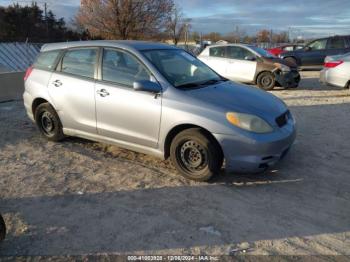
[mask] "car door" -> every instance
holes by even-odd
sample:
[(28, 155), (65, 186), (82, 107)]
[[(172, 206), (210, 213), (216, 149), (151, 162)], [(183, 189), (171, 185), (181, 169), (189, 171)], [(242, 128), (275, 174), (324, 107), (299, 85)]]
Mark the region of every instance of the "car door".
[(243, 47), (239, 46), (227, 46), (227, 51), (228, 65), (226, 69), (226, 77), (233, 80), (237, 81), (246, 82), (250, 82), (254, 81), (254, 78), (257, 66), (256, 55), (247, 49)]
[(325, 57), (326, 57), (327, 53), (326, 46), (327, 48), (327, 39), (320, 39), (314, 41), (307, 45), (304, 52), (300, 53), (300, 58), (302, 67), (303, 66), (309, 66), (322, 65)]
[(226, 58), (226, 47), (224, 46), (215, 46), (209, 48), (209, 54), (208, 54), (204, 56), (200, 56), (200, 60), (201, 60), (214, 70), (214, 71), (223, 76), (227, 77), (226, 73), (226, 69), (228, 65), (228, 61)]
[(94, 78), (96, 73), (97, 58), (98, 48), (74, 48), (66, 51), (58, 65), (56, 70), (52, 75), (49, 82), (48, 88), (50, 96), (59, 115), (64, 128), (81, 131), (89, 133), (96, 133), (95, 94), (95, 82)]
[(135, 91), (132, 84), (136, 81), (147, 80), (156, 81), (150, 72), (142, 62), (132, 54), (122, 50), (105, 48), (100, 62), (101, 74), (95, 87), (96, 97), (96, 109), (98, 134), (112, 139), (138, 145), (156, 148), (158, 144), (158, 140), (161, 111), (161, 96), (149, 92)]

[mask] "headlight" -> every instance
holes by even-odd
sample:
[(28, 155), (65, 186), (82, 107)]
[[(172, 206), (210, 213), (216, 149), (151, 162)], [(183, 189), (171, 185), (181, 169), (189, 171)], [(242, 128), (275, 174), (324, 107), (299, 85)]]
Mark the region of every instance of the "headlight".
[(273, 128), (264, 120), (257, 116), (248, 114), (232, 112), (228, 112), (226, 115), (227, 120), (232, 124), (238, 127), (252, 132), (259, 133), (268, 133), (273, 131)]
[(287, 66), (280, 63), (274, 63), (274, 67), (275, 66), (279, 69), (284, 72), (288, 72), (291, 71), (290, 67)]

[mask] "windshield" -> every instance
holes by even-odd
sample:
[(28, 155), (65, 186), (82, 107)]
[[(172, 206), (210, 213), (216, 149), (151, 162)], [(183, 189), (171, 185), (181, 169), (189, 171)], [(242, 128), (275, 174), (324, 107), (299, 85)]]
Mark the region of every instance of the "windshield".
[(277, 57), (273, 55), (266, 50), (262, 48), (255, 46), (249, 46), (249, 47), (263, 57), (268, 58), (275, 58)]
[(146, 57), (173, 86), (179, 88), (192, 88), (204, 86), (216, 83), (220, 81), (226, 81), (201, 61), (189, 54), (185, 51), (178, 49), (165, 49), (163, 50), (146, 50), (142, 52)]

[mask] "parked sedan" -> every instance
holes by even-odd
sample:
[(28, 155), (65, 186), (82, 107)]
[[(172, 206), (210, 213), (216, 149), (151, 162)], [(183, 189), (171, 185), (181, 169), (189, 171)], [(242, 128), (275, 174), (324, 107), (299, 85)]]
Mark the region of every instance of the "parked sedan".
[(221, 75), (231, 80), (240, 82), (257, 84), (261, 88), (265, 90), (272, 90), (277, 85), (278, 85), (288, 88), (294, 88), (298, 86), (300, 78), (296, 65), (283, 60), (270, 54), (269, 52), (261, 48), (252, 45), (234, 44), (230, 44), (226, 45), (219, 45), (209, 46), (197, 57)]
[(350, 87), (350, 53), (348, 53), (344, 55), (332, 56), (326, 57), (323, 70), (321, 71), (320, 76), (320, 81), (325, 84), (331, 85), (339, 87), (348, 88)]
[(278, 56), (282, 53), (292, 51), (303, 49), (305, 47), (302, 45), (294, 44), (290, 44), (288, 45), (284, 45), (268, 49), (267, 50), (267, 51), (276, 56)]
[(60, 141), (66, 136), (75, 136), (117, 145), (129, 149), (157, 156), (164, 159), (170, 157), (180, 174), (191, 180), (206, 181), (219, 172), (225, 158), (226, 170), (242, 172), (259, 172), (274, 164), (284, 157), (294, 141), (296, 134), (294, 118), (283, 101), (271, 94), (258, 89), (233, 83), (222, 77), (195, 57), (181, 49), (163, 44), (133, 41), (88, 41), (45, 45), (33, 67), (26, 72), (25, 81), (24, 104), (28, 115), (36, 124), (41, 134), (51, 141)]
[(322, 69), (323, 64), (326, 56), (341, 55), (350, 52), (350, 36), (334, 36), (315, 40), (306, 45), (303, 49), (287, 52), (280, 54), (280, 57), (290, 62), (296, 63), (301, 69)]

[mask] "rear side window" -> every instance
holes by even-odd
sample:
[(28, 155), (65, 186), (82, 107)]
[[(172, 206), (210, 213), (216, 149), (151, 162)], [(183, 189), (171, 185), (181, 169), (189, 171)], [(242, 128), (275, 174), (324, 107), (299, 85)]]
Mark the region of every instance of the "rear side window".
[(52, 51), (44, 52), (40, 53), (35, 63), (34, 62), (34, 67), (39, 69), (46, 70), (54, 70), (54, 66), (56, 65), (56, 61), (60, 52), (60, 50), (54, 50), (56, 51)]
[(61, 71), (67, 73), (79, 76), (94, 78), (94, 74), (97, 55), (97, 48), (85, 48), (83, 49), (76, 49), (68, 50), (65, 54), (62, 60)]
[(246, 49), (238, 46), (228, 46), (227, 49), (227, 57), (233, 59), (243, 60), (247, 57), (255, 57), (255, 55), (253, 53)]
[(211, 53), (208, 55), (215, 57), (220, 57), (224, 58), (225, 56), (225, 47), (212, 47), (209, 49), (209, 53)]
[(330, 40), (329, 38), (328, 48), (331, 49), (341, 49), (345, 48), (345, 44), (344, 40), (346, 39), (343, 38), (331, 38)]
[(294, 47), (292, 46), (287, 46), (281, 49), (285, 50), (283, 51), (293, 51)]

